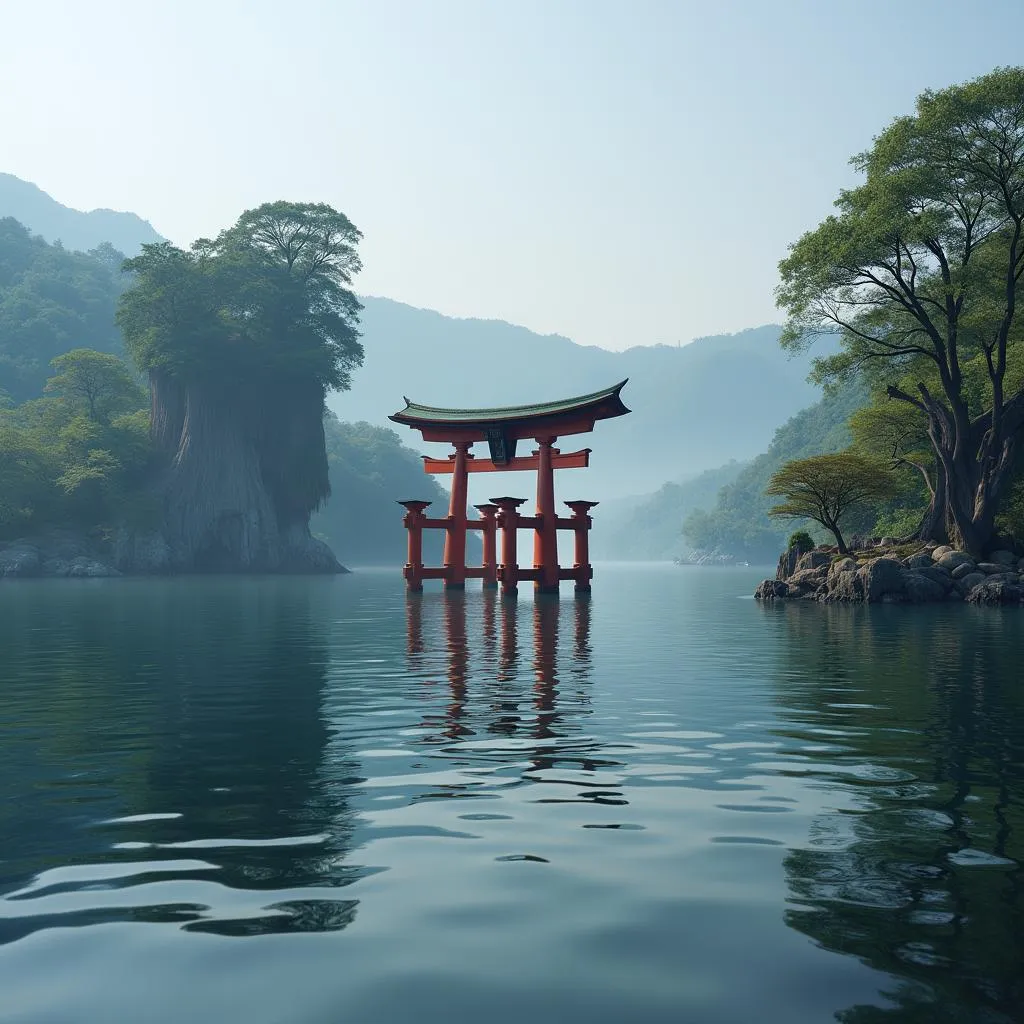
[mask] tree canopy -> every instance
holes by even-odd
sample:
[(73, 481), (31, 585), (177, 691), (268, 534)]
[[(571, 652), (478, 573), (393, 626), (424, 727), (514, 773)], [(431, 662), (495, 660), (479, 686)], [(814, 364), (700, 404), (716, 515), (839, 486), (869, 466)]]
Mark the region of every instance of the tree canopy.
[(966, 547), (979, 554), (991, 543), (999, 499), (1011, 479), (1016, 444), (1024, 422), (1024, 327), (1018, 310), (1024, 274), (1024, 68), (1004, 68), (965, 84), (921, 94), (914, 114), (896, 119), (853, 164), (864, 176), (864, 184), (840, 194), (837, 213), (798, 240), (780, 265), (779, 303), (789, 314), (782, 344), (799, 349), (824, 332), (841, 331), (843, 351), (818, 361), (817, 376), (837, 387), (858, 376), (921, 414), (935, 461), (945, 478), (944, 517), (950, 532)]
[[(47, 395), (0, 412), (0, 541), (51, 527), (74, 525), (88, 533), (109, 530), (120, 523), (146, 522), (154, 511), (146, 489), (153, 464), (145, 397), (126, 364), (109, 354), (80, 349), (53, 360), (57, 373), (47, 384)], [(79, 371), (87, 372), (92, 382), (88, 394), (79, 388)], [(88, 395), (92, 394), (95, 413), (90, 409)]]
[(848, 551), (841, 530), (842, 521), (850, 511), (865, 502), (880, 500), (890, 496), (895, 489), (895, 483), (889, 470), (878, 462), (852, 450), (842, 452), (815, 456), (788, 463), (773, 474), (766, 491), (769, 496), (783, 497), (784, 501), (768, 510), (770, 516), (797, 519), (812, 519), (833, 534), (841, 554)]
[(62, 396), (71, 407), (80, 408), (93, 422), (108, 423), (112, 416), (142, 408), (146, 402), (144, 392), (123, 360), (114, 355), (85, 348), (76, 348), (52, 360), (51, 364), (56, 372), (46, 383), (44, 391)]
[(247, 377), (313, 379), (322, 390), (347, 388), (363, 354), (356, 330), (360, 305), (349, 285), (361, 265), (355, 248), (361, 235), (345, 216), (325, 205), (274, 202), (244, 213), (235, 225), (212, 240), (198, 239), (187, 252), (167, 243), (143, 246), (143, 253), (124, 264), (137, 282), (122, 298), (117, 316), (129, 350), (141, 370), (162, 371), (190, 380)]

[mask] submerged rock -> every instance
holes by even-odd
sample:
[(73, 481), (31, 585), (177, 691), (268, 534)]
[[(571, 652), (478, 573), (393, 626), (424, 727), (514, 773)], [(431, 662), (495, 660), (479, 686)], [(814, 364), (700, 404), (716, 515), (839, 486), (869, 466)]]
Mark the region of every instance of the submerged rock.
[(788, 587), (785, 581), (770, 579), (765, 579), (757, 588), (754, 595), (757, 600), (766, 601), (772, 601), (778, 599), (785, 599), (788, 595)]

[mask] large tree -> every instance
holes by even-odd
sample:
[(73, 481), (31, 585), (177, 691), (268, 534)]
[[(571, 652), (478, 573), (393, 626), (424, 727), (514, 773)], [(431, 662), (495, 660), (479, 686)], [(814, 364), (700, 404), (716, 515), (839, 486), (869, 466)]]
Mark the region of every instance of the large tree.
[(309, 516), (330, 495), (322, 418), (326, 391), (348, 388), (352, 369), (363, 360), (357, 327), (360, 305), (348, 285), (360, 267), (356, 247), (361, 234), (344, 215), (325, 205), (277, 202), (244, 213), (236, 225), (213, 240), (200, 239), (187, 252), (167, 244), (145, 246), (142, 254), (125, 264), (137, 281), (121, 300), (117, 318), (133, 358), (149, 374), (152, 393), (152, 437), (170, 464), (165, 491), (165, 531), (176, 567), (198, 569), (336, 569), (331, 553), (310, 539)]
[(837, 386), (861, 375), (883, 386), (890, 399), (912, 406), (923, 418), (945, 490), (945, 523), (953, 537), (974, 554), (983, 554), (992, 543), (999, 500), (1012, 476), (1015, 451), (1024, 423), (1024, 333), (1018, 309), (1024, 274), (1024, 68), (1007, 68), (955, 87), (920, 95), (914, 114), (896, 119), (853, 164), (866, 177), (862, 185), (840, 194), (837, 212), (801, 238), (780, 265), (781, 283), (776, 296), (789, 315), (782, 343), (792, 348), (806, 345), (822, 332), (840, 331), (844, 347), (838, 355), (818, 361), (818, 377)]

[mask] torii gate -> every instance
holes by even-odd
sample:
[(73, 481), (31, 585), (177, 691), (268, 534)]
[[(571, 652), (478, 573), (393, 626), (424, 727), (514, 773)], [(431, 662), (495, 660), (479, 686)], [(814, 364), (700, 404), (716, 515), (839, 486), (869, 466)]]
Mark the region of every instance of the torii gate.
[[(569, 501), (572, 518), (557, 517), (554, 493), (554, 469), (588, 467), (590, 448), (564, 454), (553, 446), (560, 436), (592, 432), (597, 421), (629, 413), (619, 395), (627, 379), (612, 387), (581, 397), (529, 406), (482, 409), (447, 409), (420, 405), (406, 400), (406, 408), (388, 417), (393, 421), (419, 430), (424, 440), (451, 443), (456, 451), (446, 459), (424, 457), (425, 473), (453, 475), (448, 517), (431, 519), (424, 512), (431, 502), (408, 500), (400, 502), (407, 510), (404, 521), (408, 534), (408, 559), (404, 572), (409, 591), (421, 591), (424, 579), (441, 579), (447, 589), (464, 589), (466, 578), (481, 578), (486, 588), (501, 583), (504, 594), (515, 594), (519, 580), (532, 580), (539, 593), (558, 593), (559, 581), (573, 579), (577, 593), (590, 592), (592, 573), (588, 549), (589, 511), (597, 502)], [(476, 507), (482, 515), (478, 521), (467, 518), (468, 473), (519, 471), (537, 471), (536, 515), (524, 516), (517, 509), (526, 499), (500, 496)], [(422, 529), (446, 529), (443, 567), (424, 567), (422, 560)], [(523, 569), (517, 565), (516, 530), (531, 527), (535, 530), (533, 569)], [(557, 532), (561, 528), (575, 531), (575, 566), (563, 569), (558, 565)], [(466, 566), (466, 538), (468, 529), (480, 529), (483, 536), (483, 561), (481, 566)], [(534, 438), (539, 446), (530, 456), (515, 456), (518, 440)], [(479, 459), (470, 453), (473, 443), (487, 441), (491, 458)], [(497, 561), (496, 532), (502, 530), (501, 562)]]

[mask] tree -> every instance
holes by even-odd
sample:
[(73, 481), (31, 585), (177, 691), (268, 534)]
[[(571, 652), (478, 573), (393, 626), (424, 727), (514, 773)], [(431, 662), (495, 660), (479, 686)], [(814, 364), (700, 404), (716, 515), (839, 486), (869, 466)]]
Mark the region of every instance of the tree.
[(867, 501), (883, 499), (892, 495), (894, 485), (891, 473), (877, 462), (848, 449), (839, 453), (816, 456), (790, 462), (774, 473), (765, 492), (770, 496), (783, 497), (786, 501), (769, 509), (770, 516), (798, 519), (812, 519), (834, 535), (840, 552), (846, 554), (848, 550), (840, 529), (841, 520), (850, 510)]
[(839, 194), (838, 211), (797, 241), (781, 264), (777, 301), (789, 314), (782, 342), (793, 349), (808, 345), (818, 334), (840, 330), (843, 344), (840, 354), (817, 361), (817, 376), (836, 388), (859, 376), (881, 385), (889, 398), (915, 408), (925, 420), (929, 444), (945, 481), (945, 518), (956, 541), (978, 556), (992, 543), (999, 498), (1009, 482), (1024, 418), (1024, 329), (1018, 311), (1024, 273), (1024, 68), (1006, 68), (959, 86), (920, 95), (914, 115), (897, 118), (853, 164), (866, 178), (861, 186)]
[(167, 243), (145, 246), (142, 254), (124, 264), (136, 282), (123, 296), (117, 314), (129, 350), (139, 367), (149, 373), (152, 396), (152, 438), (171, 464), (165, 498), (167, 539), (181, 568), (336, 568), (334, 557), (310, 540), (309, 517), (330, 495), (323, 423), (326, 390), (348, 388), (352, 370), (363, 361), (357, 328), (360, 304), (348, 286), (361, 265), (355, 249), (361, 234), (344, 215), (322, 204), (270, 203), (243, 214), (236, 225), (213, 240), (200, 239), (186, 252)]
[(115, 355), (84, 348), (77, 348), (51, 360), (51, 365), (57, 373), (47, 381), (44, 390), (63, 397), (71, 406), (82, 405), (92, 421), (107, 424), (113, 416), (138, 409), (143, 403), (143, 393), (127, 365)]
[[(903, 481), (904, 519), (916, 516), (916, 524), (909, 528), (907, 539), (933, 540), (944, 544), (949, 538), (945, 519), (947, 499), (946, 478), (942, 463), (937, 460), (929, 439), (927, 420), (918, 409), (905, 403), (896, 403), (882, 398), (856, 411), (849, 419), (854, 448), (868, 456), (888, 460), (896, 475)], [(928, 507), (924, 509), (925, 492)]]

